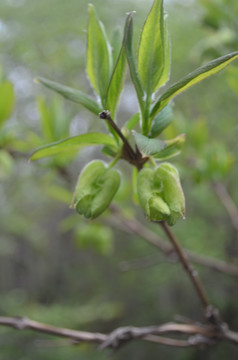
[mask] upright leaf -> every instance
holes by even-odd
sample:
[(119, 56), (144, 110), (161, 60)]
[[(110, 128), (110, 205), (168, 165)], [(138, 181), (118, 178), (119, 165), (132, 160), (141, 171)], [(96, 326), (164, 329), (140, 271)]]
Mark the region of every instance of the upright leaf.
[(137, 124), (139, 123), (140, 119), (140, 113), (137, 113), (135, 114), (128, 120), (124, 126), (129, 130), (130, 130), (134, 129)]
[(62, 85), (56, 82), (45, 79), (45, 78), (40, 77), (36, 79), (36, 82), (39, 82), (45, 86), (55, 91), (67, 99), (80, 104), (86, 108), (90, 111), (97, 115), (103, 110), (97, 103), (97, 102), (92, 99), (82, 92), (80, 91), (67, 86)]
[(110, 45), (107, 39), (103, 24), (98, 19), (93, 5), (89, 3), (89, 17), (88, 24), (87, 47), (87, 73), (90, 81), (94, 89), (101, 99), (102, 106), (105, 107), (105, 103), (106, 93), (111, 72), (112, 60), (111, 50)]
[(166, 14), (164, 17), (164, 50), (163, 54), (164, 58), (164, 65), (160, 80), (159, 81), (157, 87), (158, 88), (159, 88), (164, 85), (168, 81), (170, 76), (171, 56), (170, 42), (168, 24), (168, 17)]
[(115, 142), (112, 137), (106, 134), (100, 133), (88, 133), (68, 138), (61, 141), (55, 142), (41, 147), (34, 152), (29, 160), (35, 160), (65, 152), (74, 152), (78, 150), (83, 147), (93, 145), (103, 145), (114, 146)]
[(118, 57), (121, 49), (122, 37), (121, 30), (122, 29), (118, 28), (114, 30), (111, 39), (112, 54), (113, 64), (113, 68), (114, 68), (118, 60)]
[(215, 74), (223, 69), (228, 65), (234, 60), (238, 58), (238, 51), (221, 57), (216, 59), (197, 69), (192, 72), (179, 81), (174, 84), (170, 87), (168, 89), (158, 100), (153, 107), (151, 113), (152, 118), (168, 104), (170, 100), (187, 89), (203, 80), (212, 75)]
[(126, 58), (125, 43), (125, 39), (127, 28), (127, 20), (130, 16), (130, 14), (129, 13), (126, 20), (124, 32), (124, 36), (120, 52), (116, 63), (113, 71), (107, 91), (106, 102), (106, 107), (110, 112), (113, 119), (115, 118), (115, 114), (117, 106), (124, 83), (125, 79), (126, 71)]
[(125, 42), (126, 54), (129, 68), (132, 82), (133, 82), (136, 91), (139, 104), (142, 114), (144, 111), (144, 92), (137, 72), (134, 55), (133, 50), (133, 12), (130, 12), (128, 16), (126, 21), (125, 30)]
[(143, 87), (147, 94), (152, 94), (158, 87), (163, 72), (164, 66), (164, 21), (163, 4), (163, 0), (155, 0), (152, 7), (147, 17), (144, 25), (142, 31), (139, 45), (138, 58), (138, 73)]

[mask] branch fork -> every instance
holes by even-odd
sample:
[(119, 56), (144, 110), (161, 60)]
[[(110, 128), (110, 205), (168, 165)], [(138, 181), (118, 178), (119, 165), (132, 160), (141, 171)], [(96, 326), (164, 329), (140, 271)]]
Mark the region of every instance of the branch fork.
[(126, 138), (116, 124), (111, 117), (109, 110), (105, 110), (99, 114), (100, 119), (105, 119), (108, 123), (115, 131), (121, 139), (123, 143), (122, 151), (121, 154), (121, 158), (127, 161), (131, 164), (135, 166), (140, 171), (145, 163), (149, 160), (149, 157), (143, 156), (136, 144), (135, 150), (133, 149)]

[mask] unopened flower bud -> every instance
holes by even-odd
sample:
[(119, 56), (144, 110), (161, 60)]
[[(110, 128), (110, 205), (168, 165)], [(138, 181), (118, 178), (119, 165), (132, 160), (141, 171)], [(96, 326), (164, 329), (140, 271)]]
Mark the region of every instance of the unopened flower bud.
[(120, 184), (120, 176), (117, 170), (112, 169), (108, 169), (104, 162), (98, 160), (90, 163), (83, 169), (79, 177), (75, 190), (73, 200), (73, 206), (79, 214), (83, 215), (87, 218), (95, 218), (105, 211), (109, 205), (111, 201), (118, 189)]
[(183, 191), (181, 186), (178, 172), (176, 168), (169, 163), (163, 163), (156, 169), (152, 169), (144, 168), (139, 172), (137, 185), (138, 195), (140, 203), (148, 219), (155, 221), (160, 221), (164, 220), (168, 222), (169, 225), (173, 225), (179, 217), (184, 217), (185, 209), (185, 201)]

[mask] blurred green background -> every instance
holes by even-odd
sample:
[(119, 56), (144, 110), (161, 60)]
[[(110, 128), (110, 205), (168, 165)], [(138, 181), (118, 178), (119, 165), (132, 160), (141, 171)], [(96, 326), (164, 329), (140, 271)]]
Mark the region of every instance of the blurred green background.
[[(91, 224), (76, 215), (69, 208), (75, 181), (82, 166), (91, 159), (103, 157), (96, 148), (87, 148), (74, 157), (56, 157), (34, 163), (27, 162), (33, 149), (46, 143), (89, 131), (105, 131), (104, 125), (80, 106), (66, 101), (33, 82), (35, 77), (42, 76), (79, 89), (93, 95), (85, 73), (86, 51), (87, 0), (1, 0), (0, 5), (0, 118), (0, 238), (0, 316), (25, 316), (39, 321), (81, 330), (107, 332), (119, 326), (130, 325), (143, 326), (171, 321), (177, 313), (198, 321), (202, 319), (199, 302), (181, 266), (171, 262), (139, 237), (125, 233), (114, 223), (113, 216), (107, 213)], [(236, 156), (238, 150), (237, 133), (238, 64), (235, 63), (224, 71), (198, 85), (176, 99), (174, 109), (175, 121), (166, 131), (167, 138), (186, 132), (186, 144), (181, 156), (174, 161), (181, 173), (187, 202), (187, 218), (176, 225), (173, 229), (185, 247), (198, 253), (238, 265), (238, 236), (224, 207), (214, 191), (214, 184), (220, 182), (227, 187), (232, 200), (238, 204), (238, 190), (237, 183), (238, 167)], [(171, 83), (207, 61), (238, 49), (238, 4), (236, 0), (193, 0), (188, 1), (165, 0), (165, 7), (169, 15), (172, 56)], [(0, 360), (20, 359), (104, 359), (108, 354), (97, 352), (95, 346), (83, 345), (72, 347), (65, 341), (28, 331), (20, 332), (0, 327)], [(204, 359), (237, 359), (238, 348), (233, 345), (222, 344), (206, 349), (178, 349), (140, 342), (133, 342), (112, 355), (113, 359), (139, 359), (172, 358), (177, 360)], [(238, 294), (237, 279), (196, 265), (212, 303), (218, 307), (231, 328), (238, 331)], [(123, 0), (92, 1), (105, 25), (108, 37), (112, 38), (115, 28), (123, 29), (126, 12), (135, 10), (135, 38), (153, 1)], [(125, 217), (129, 219), (137, 218), (146, 225), (143, 215), (132, 202), (129, 167), (121, 161), (120, 166), (125, 178), (124, 184), (117, 198), (116, 205), (123, 208)], [(134, 91), (129, 82), (121, 98), (119, 113), (121, 125), (136, 111), (137, 105)], [(125, 262), (139, 259), (143, 266), (145, 257), (150, 259), (151, 265), (125, 271)], [(51, 131), (47, 131), (44, 125), (48, 120), (52, 125)], [(161, 235), (155, 225), (149, 225), (151, 229)], [(13, 83), (14, 94), (8, 82)]]

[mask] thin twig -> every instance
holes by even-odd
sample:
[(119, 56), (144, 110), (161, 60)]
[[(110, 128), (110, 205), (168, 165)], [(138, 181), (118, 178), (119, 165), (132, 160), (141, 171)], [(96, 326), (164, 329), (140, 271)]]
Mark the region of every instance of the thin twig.
[(235, 203), (229, 194), (227, 189), (225, 185), (221, 182), (213, 182), (212, 186), (215, 192), (220, 200), (226, 211), (237, 234), (237, 239), (238, 237), (238, 209)]
[[(110, 219), (110, 225), (116, 227), (125, 232), (135, 234), (142, 238), (155, 247), (163, 252), (163, 253), (174, 261), (175, 261), (175, 255), (173, 247), (162, 239), (156, 234), (151, 230), (147, 228), (140, 222), (136, 218), (130, 219), (125, 218), (114, 205), (111, 211), (116, 212), (116, 216)], [(194, 263), (200, 265), (205, 266), (213, 270), (233, 276), (238, 277), (238, 266), (229, 264), (224, 261), (197, 254), (185, 248), (184, 251), (189, 260)], [(151, 261), (152, 265), (155, 263), (155, 260)], [(150, 262), (148, 258), (147, 260), (148, 264)]]
[(219, 332), (223, 332), (225, 327), (227, 326), (223, 321), (219, 313), (218, 309), (214, 308), (210, 303), (207, 296), (204, 288), (198, 276), (197, 271), (193, 267), (173, 233), (170, 228), (165, 221), (159, 222), (158, 223), (163, 229), (174, 248), (179, 258), (193, 285), (199, 298), (204, 310), (204, 314), (207, 321), (214, 325)]

